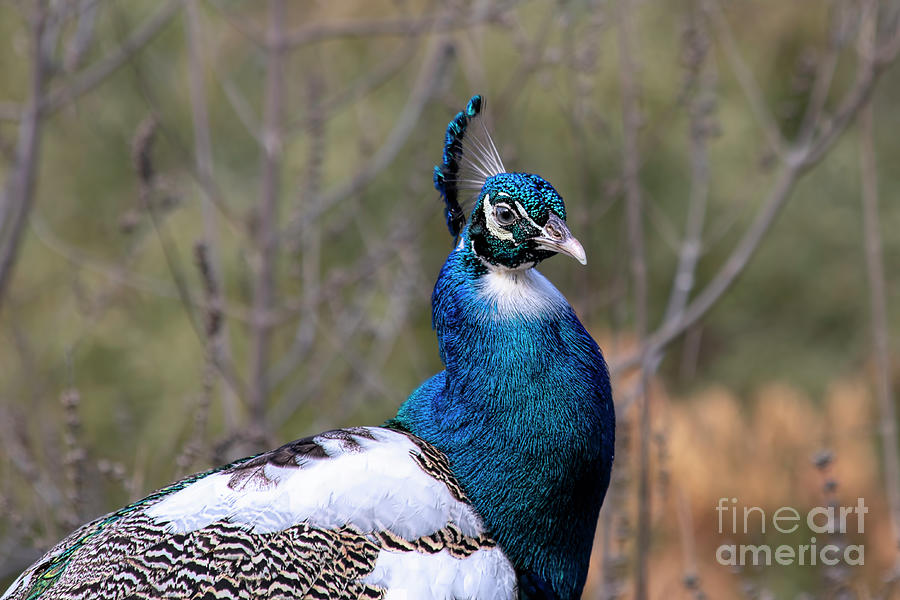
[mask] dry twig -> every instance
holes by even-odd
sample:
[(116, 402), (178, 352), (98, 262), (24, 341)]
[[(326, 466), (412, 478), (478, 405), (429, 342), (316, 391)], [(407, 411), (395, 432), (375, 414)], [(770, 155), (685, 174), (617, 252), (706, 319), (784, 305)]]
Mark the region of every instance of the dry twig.
[[(623, 178), (625, 193), (629, 254), (634, 306), (635, 336), (642, 343), (647, 333), (648, 323), (648, 295), (647, 272), (644, 246), (643, 213), (640, 182), (638, 178), (639, 160), (638, 140), (641, 119), (639, 107), (638, 68), (633, 49), (633, 15), (630, 0), (617, 0), (619, 64), (623, 121)], [(646, 600), (648, 592), (648, 575), (647, 566), (651, 536), (650, 431), (651, 426), (648, 354), (641, 357), (641, 373), (638, 385), (639, 414), (638, 449), (638, 507), (634, 578), (636, 600)]]
[(44, 116), (41, 105), (48, 76), (48, 61), (44, 53), (46, 24), (49, 17), (49, 3), (45, 0), (34, 3), (31, 19), (30, 52), (32, 59), (29, 95), (20, 124), (14, 163), (9, 172), (0, 197), (0, 309), (17, 258), (23, 232), (34, 201), (37, 168), (44, 123)]
[[(898, 436), (894, 393), (892, 382), (886, 285), (880, 225), (878, 179), (874, 140), (874, 109), (870, 100), (859, 112), (860, 140), (859, 156), (861, 179), (861, 196), (863, 212), (863, 233), (872, 338), (872, 350), (875, 360), (875, 377), (881, 441), (883, 475), (890, 511), (890, 521), (894, 539), (894, 567), (889, 579), (900, 578), (900, 440)], [(860, 52), (870, 55), (874, 49), (877, 2), (867, 2), (860, 34)]]

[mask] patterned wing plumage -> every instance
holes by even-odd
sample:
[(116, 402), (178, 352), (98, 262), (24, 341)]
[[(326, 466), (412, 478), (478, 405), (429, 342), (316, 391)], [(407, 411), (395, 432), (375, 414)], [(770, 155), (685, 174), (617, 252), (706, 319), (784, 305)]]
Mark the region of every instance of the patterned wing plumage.
[(83, 526), (60, 543), (15, 582), (3, 599), (99, 599), (276, 598), (364, 599), (387, 598), (514, 598), (515, 573), (504, 555), (487, 534), (440, 452), (414, 436), (385, 428), (370, 427), (337, 430), (293, 442), (276, 450), (180, 481), (128, 507)]

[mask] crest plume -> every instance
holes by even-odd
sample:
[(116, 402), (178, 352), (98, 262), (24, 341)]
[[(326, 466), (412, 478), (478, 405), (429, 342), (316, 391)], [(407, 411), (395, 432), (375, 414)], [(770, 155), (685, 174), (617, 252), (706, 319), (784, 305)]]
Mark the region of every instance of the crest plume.
[(457, 237), (465, 224), (466, 218), (458, 197), (459, 189), (479, 189), (489, 177), (506, 171), (494, 143), (483, 122), (481, 122), (481, 130), (485, 139), (480, 139), (469, 130), (470, 123), (482, 114), (485, 104), (484, 98), (480, 95), (475, 95), (468, 102), (466, 108), (458, 113), (449, 123), (446, 131), (443, 151), (442, 164), (434, 167), (434, 186), (440, 193), (445, 204), (445, 211), (448, 228), (452, 236)]

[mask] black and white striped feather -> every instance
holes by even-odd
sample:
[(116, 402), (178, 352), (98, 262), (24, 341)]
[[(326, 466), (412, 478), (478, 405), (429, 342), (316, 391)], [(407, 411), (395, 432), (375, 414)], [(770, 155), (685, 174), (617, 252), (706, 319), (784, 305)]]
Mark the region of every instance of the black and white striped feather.
[(512, 566), (487, 533), (440, 452), (414, 436), (387, 428), (368, 427), (330, 431), (178, 482), (130, 506), (80, 527), (15, 581), (1, 600), (148, 599), (400, 599), (515, 598), (516, 578)]

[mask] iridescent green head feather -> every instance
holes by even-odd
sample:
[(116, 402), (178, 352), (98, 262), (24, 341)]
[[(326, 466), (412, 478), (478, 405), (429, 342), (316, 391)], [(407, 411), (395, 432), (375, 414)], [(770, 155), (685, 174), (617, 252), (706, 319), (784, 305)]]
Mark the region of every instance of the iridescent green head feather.
[[(496, 267), (515, 269), (531, 267), (558, 252), (566, 253), (585, 265), (584, 250), (565, 225), (566, 211), (561, 195), (545, 180), (535, 174), (507, 172), (491, 137), (480, 118), (486, 103), (481, 95), (471, 97), (466, 107), (451, 120), (446, 131), (442, 163), (434, 168), (434, 185), (443, 198), (448, 228), (454, 237), (464, 234), (468, 245), (483, 262)], [(459, 189), (473, 189), (478, 191), (469, 225), (464, 229), (466, 218), (458, 199)], [(482, 137), (470, 130), (475, 120), (480, 120)]]
[(539, 176), (527, 173), (501, 173), (487, 178), (476, 201), (466, 233), (466, 238), (477, 256), (492, 266), (510, 269), (528, 268), (559, 252), (565, 253), (584, 264), (585, 256), (582, 246), (570, 233), (565, 223), (566, 213), (562, 198), (549, 182)]

